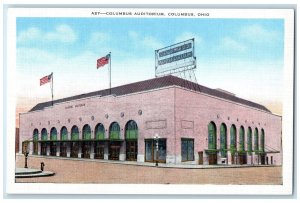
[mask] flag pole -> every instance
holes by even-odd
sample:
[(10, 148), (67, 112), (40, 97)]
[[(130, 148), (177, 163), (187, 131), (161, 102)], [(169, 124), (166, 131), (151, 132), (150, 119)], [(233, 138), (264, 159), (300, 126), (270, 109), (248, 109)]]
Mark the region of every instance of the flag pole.
[(52, 107), (53, 105), (53, 71), (51, 74), (51, 87), (52, 101)]
[(111, 52), (109, 52), (109, 90), (111, 96)]

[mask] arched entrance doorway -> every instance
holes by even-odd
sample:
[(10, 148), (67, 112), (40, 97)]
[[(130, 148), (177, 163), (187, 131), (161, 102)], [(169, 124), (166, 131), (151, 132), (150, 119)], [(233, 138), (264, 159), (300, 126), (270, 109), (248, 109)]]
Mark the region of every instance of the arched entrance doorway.
[(236, 164), (237, 160), (236, 153), (237, 149), (236, 144), (236, 128), (234, 124), (233, 124), (230, 129), (230, 144), (231, 160), (232, 164)]
[(225, 124), (223, 122), (220, 127), (220, 146), (221, 158), (224, 158), (226, 162), (226, 160), (225, 158), (227, 158), (227, 128)]
[(50, 156), (56, 156), (57, 148), (57, 142), (54, 141), (57, 141), (57, 131), (55, 127), (53, 127), (52, 129), (51, 127), (50, 134)]
[(258, 165), (260, 161), (259, 158), (260, 160), (259, 151), (259, 146), (258, 142), (259, 144), (258, 135), (258, 130), (259, 129), (255, 128), (254, 133), (254, 150), (256, 157), (256, 161)]
[(264, 129), (261, 129), (260, 144), (261, 161), (262, 166), (263, 165), (266, 164), (266, 160), (265, 147), (265, 134)]
[(47, 142), (46, 142), (48, 139), (47, 135), (47, 131), (44, 127), (41, 132), (41, 142), (42, 140), (41, 145), (41, 155), (47, 155)]
[(91, 143), (90, 139), (91, 141), (91, 129), (89, 125), (87, 124), (85, 125), (84, 126), (82, 132), (83, 141), (82, 144), (82, 148), (83, 158), (90, 158)]
[(109, 131), (109, 154), (108, 159), (111, 160), (119, 160), (120, 150), (120, 127), (118, 123), (117, 122), (113, 122), (110, 126)]
[(248, 155), (252, 157), (251, 158), (250, 163), (253, 164), (252, 148), (252, 131), (251, 127), (248, 127), (247, 134), (247, 147)]
[(63, 157), (67, 157), (67, 142), (64, 142), (68, 140), (68, 135), (67, 128), (65, 126), (61, 128), (61, 134), (60, 132), (61, 136), (60, 149), (60, 156)]
[(78, 144), (79, 136), (79, 131), (77, 126), (73, 126), (71, 130), (71, 157), (76, 158), (78, 158), (79, 148), (79, 142)]
[(208, 155), (208, 159), (209, 165), (213, 165), (217, 164), (217, 150), (216, 133), (216, 126), (214, 122), (210, 122), (208, 126), (208, 149), (207, 153)]
[(38, 133), (39, 135), (38, 129), (34, 129), (33, 134), (33, 154), (37, 155), (38, 153), (38, 139), (39, 141), (38, 137)]
[(104, 159), (104, 153), (105, 143), (104, 145), (105, 137), (105, 129), (103, 124), (100, 123), (96, 125), (95, 130), (95, 159)]
[(247, 155), (245, 151), (245, 131), (243, 126), (240, 127), (239, 136), (239, 164), (247, 164), (247, 158), (246, 154)]
[(131, 120), (129, 121), (128, 121), (125, 127), (125, 131), (126, 149), (126, 160), (131, 161), (135, 161), (137, 160), (138, 146), (138, 127), (136, 122), (132, 120)]

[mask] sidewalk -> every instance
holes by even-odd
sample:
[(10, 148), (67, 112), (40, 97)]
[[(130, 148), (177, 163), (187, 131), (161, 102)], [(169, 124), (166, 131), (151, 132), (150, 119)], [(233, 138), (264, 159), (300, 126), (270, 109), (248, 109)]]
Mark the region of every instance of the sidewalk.
[[(171, 163), (158, 163), (158, 167), (161, 168), (169, 168), (196, 169), (204, 169), (225, 168), (236, 168), (255, 167), (275, 167), (278, 165), (251, 165), (243, 164), (245, 165), (233, 164), (229, 164), (209, 165), (199, 165), (186, 162), (184, 163), (179, 163), (175, 164)], [(127, 161), (113, 160), (93, 159), (77, 158), (65, 157), (49, 156), (29, 155), (29, 160), (31, 156), (32, 157), (35, 157), (47, 159), (66, 160), (78, 161), (91, 162), (96, 162), (114, 164), (131, 165), (142, 166), (157, 167), (155, 163), (149, 162), (145, 162)], [(17, 154), (19, 156), (23, 154)]]

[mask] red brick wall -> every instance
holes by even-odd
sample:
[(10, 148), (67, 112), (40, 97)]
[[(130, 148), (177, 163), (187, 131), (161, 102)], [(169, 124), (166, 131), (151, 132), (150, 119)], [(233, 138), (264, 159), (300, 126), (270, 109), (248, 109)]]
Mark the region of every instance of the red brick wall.
[[(227, 129), (227, 147), (229, 150), (230, 140), (230, 128), (233, 123), (236, 126), (237, 132), (237, 142), (238, 144), (239, 132), (240, 127), (243, 126), (245, 130), (245, 149), (247, 149), (247, 130), (250, 126), (252, 130), (252, 145), (254, 148), (254, 129), (258, 127), (259, 135), (259, 145), (260, 141), (261, 129), (264, 129), (265, 135), (265, 144), (269, 149), (271, 148), (281, 150), (281, 132), (282, 126), (281, 121), (281, 117), (276, 115), (243, 105), (206, 95), (185, 90), (181, 88), (176, 88), (176, 106), (175, 110), (176, 120), (176, 130), (177, 134), (176, 136), (178, 141), (176, 147), (177, 154), (180, 154), (181, 149), (180, 140), (181, 137), (188, 137), (195, 138), (195, 152), (202, 151), (208, 148), (207, 137), (208, 139), (208, 125), (211, 121), (215, 123), (217, 128), (217, 149), (220, 145), (219, 137), (220, 139), (220, 125), (225, 122)], [(187, 129), (182, 128), (182, 121), (191, 121), (195, 124), (193, 128)], [(272, 154), (272, 156), (276, 157), (276, 164), (281, 164), (281, 154)]]
[[(143, 157), (145, 150), (144, 138), (153, 138), (157, 132), (161, 138), (167, 138), (167, 161), (181, 163), (181, 137), (189, 137), (195, 139), (194, 148), (195, 153), (207, 149), (207, 125), (212, 121), (217, 125), (217, 138), (219, 138), (221, 123), (225, 123), (227, 127), (227, 142), (229, 146), (231, 124), (235, 124), (237, 131), (237, 139), (239, 130), (242, 125), (245, 129), (245, 141), (248, 126), (252, 128), (252, 133), (257, 126), (260, 134), (262, 128), (265, 132), (265, 144), (275, 149), (281, 150), (281, 117), (254, 108), (189, 90), (177, 87), (169, 87), (150, 91), (120, 96), (94, 97), (62, 103), (46, 108), (41, 111), (32, 112), (20, 115), (20, 131), (21, 141), (27, 139), (32, 139), (33, 130), (37, 128), (39, 132), (39, 138), (41, 138), (40, 134), (43, 127), (47, 129), (49, 140), (51, 127), (56, 127), (58, 134), (58, 139), (60, 139), (60, 130), (63, 126), (67, 126), (69, 139), (72, 126), (77, 125), (80, 132), (80, 139), (82, 136), (82, 128), (85, 124), (89, 124), (93, 132), (97, 123), (102, 123), (105, 128), (105, 137), (108, 138), (109, 126), (112, 122), (118, 122), (121, 129), (121, 139), (124, 139), (125, 129), (126, 123), (130, 120), (136, 120), (139, 129), (138, 146), (138, 153)], [(281, 164), (281, 154), (274, 154), (276, 157), (276, 164)], [(155, 121), (159, 122), (157, 128), (153, 128), (148, 126), (154, 126)], [(75, 105), (85, 104), (83, 106), (75, 108)], [(164, 128), (158, 126), (165, 122)], [(137, 114), (139, 110), (142, 110), (142, 115)], [(95, 135), (92, 131), (92, 139)], [(73, 108), (66, 108), (69, 106), (73, 106)], [(216, 144), (219, 146), (219, 139)], [(125, 116), (120, 116), (122, 112)], [(108, 118), (104, 117), (107, 113)]]

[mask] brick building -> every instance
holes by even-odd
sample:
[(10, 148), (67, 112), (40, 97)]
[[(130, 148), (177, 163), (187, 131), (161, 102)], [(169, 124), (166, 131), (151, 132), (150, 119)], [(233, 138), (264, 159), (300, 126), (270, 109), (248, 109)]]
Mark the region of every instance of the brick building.
[(274, 164), (278, 165), (282, 163), (281, 140), (281, 117), (273, 114), (265, 107), (256, 103), (239, 98), (233, 94), (220, 89), (211, 89), (171, 75), (111, 88), (111, 93), (108, 89), (56, 100), (55, 99), (53, 107), (51, 102), (39, 103), (28, 112), (20, 114), (20, 146), (25, 139), (30, 141), (30, 154), (38, 156), (51, 156), (77, 158), (146, 162), (153, 162), (157, 160), (162, 163), (173, 164), (254, 164)]

